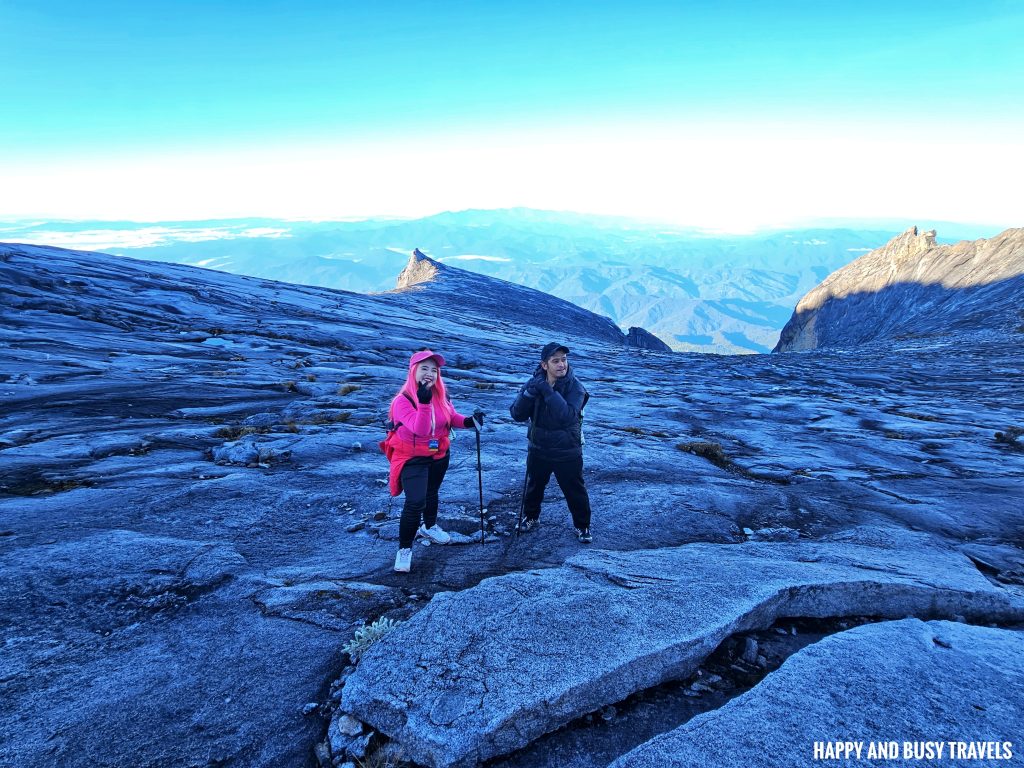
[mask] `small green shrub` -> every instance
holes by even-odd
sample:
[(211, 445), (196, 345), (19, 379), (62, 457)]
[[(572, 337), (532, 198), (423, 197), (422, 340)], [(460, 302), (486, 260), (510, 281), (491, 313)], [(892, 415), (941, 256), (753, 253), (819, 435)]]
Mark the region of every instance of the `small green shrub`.
[(382, 617), (372, 623), (359, 628), (355, 632), (352, 640), (343, 647), (343, 651), (349, 655), (353, 663), (357, 663), (363, 654), (375, 643), (388, 633), (398, 627), (402, 622)]
[(391, 751), (379, 749), (367, 755), (364, 759), (354, 758), (356, 768), (403, 768), (409, 764), (404, 755), (404, 751), (401, 748)]

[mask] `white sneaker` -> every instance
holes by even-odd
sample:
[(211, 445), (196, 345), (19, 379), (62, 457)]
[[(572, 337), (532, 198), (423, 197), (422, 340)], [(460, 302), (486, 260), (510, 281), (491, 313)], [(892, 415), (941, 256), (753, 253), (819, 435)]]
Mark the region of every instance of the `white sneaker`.
[(436, 524), (427, 529), (421, 524), (416, 535), (424, 537), (437, 544), (448, 544), (451, 540), (451, 536)]
[(394, 567), (394, 571), (408, 573), (411, 569), (411, 558), (412, 552), (411, 547), (407, 549), (399, 549), (396, 556)]

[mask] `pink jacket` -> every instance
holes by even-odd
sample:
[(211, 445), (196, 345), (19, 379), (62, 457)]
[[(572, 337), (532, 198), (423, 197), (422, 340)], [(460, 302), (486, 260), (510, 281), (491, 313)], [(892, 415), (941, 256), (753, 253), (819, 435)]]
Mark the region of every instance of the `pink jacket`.
[[(393, 420), (401, 426), (379, 445), (390, 463), (389, 488), (392, 497), (402, 494), (401, 471), (407, 461), (415, 456), (428, 456), (436, 460), (443, 458), (450, 448), (449, 427), (464, 427), (467, 417), (453, 411), (450, 423), (446, 415), (434, 402), (414, 405), (403, 394), (396, 398), (393, 413)], [(436, 451), (429, 451), (429, 441), (436, 438), (439, 446)], [(434, 427), (431, 430), (431, 415), (433, 411)]]
[[(404, 395), (396, 399), (393, 411), (393, 420), (400, 425), (397, 431), (397, 437), (402, 441), (414, 443), (433, 438), (447, 437), (450, 427), (463, 428), (467, 417), (456, 412), (452, 413), (452, 423), (447, 422), (447, 414), (433, 402), (414, 406)], [(431, 414), (432, 410), (435, 424), (432, 432), (431, 428)]]

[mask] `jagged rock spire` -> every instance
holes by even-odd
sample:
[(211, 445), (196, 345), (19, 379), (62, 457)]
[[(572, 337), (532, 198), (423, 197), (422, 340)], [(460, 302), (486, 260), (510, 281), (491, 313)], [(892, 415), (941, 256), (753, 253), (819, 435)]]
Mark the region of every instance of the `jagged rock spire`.
[(399, 289), (434, 280), (440, 272), (444, 269), (443, 265), (428, 257), (417, 248), (414, 249), (407, 264), (398, 277), (396, 288)]
[(914, 226), (904, 232), (885, 245), (883, 249), (894, 262), (900, 262), (918, 255), (936, 246), (936, 230), (930, 230), (919, 234), (918, 226)]

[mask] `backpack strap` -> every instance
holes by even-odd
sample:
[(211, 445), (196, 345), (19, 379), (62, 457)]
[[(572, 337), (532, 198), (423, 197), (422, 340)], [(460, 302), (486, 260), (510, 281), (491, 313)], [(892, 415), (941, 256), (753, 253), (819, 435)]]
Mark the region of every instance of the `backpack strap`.
[[(386, 432), (392, 432), (402, 425), (402, 422), (395, 422), (390, 418), (385, 424)], [(410, 395), (403, 390), (401, 394), (405, 396), (408, 401), (415, 407), (416, 403)]]

